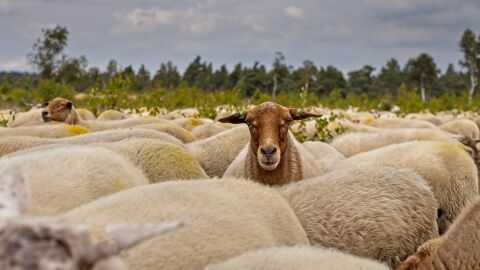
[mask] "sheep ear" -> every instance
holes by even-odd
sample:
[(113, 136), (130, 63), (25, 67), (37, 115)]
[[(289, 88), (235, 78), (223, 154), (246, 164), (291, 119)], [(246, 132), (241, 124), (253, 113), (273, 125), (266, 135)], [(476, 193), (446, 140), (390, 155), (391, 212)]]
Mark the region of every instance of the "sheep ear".
[(128, 249), (138, 244), (143, 241), (165, 232), (173, 230), (180, 227), (184, 224), (182, 221), (173, 221), (157, 224), (115, 224), (107, 225), (106, 229), (107, 235), (114, 241), (102, 241), (96, 244), (86, 259), (87, 262), (93, 263), (102, 259), (117, 255), (120, 251)]
[(71, 109), (73, 105), (72, 102), (69, 101), (65, 104), (66, 108)]
[(0, 174), (0, 220), (4, 220), (20, 216), (26, 213), (28, 206), (28, 199), (29, 199), (27, 186), (25, 177), (21, 172), (20, 168), (16, 167), (6, 169), (3, 173)]
[(312, 113), (299, 109), (293, 108), (289, 108), (290, 114), (293, 120), (300, 120), (305, 119), (311, 117), (320, 117), (324, 116), (322, 114), (318, 114)]
[(220, 119), (217, 121), (224, 123), (229, 123), (236, 124), (245, 123), (247, 112), (238, 112), (228, 116)]
[(110, 238), (116, 242), (120, 249), (127, 249), (145, 240), (155, 236), (178, 228), (183, 226), (183, 221), (171, 221), (158, 224), (114, 224), (106, 226), (106, 231)]

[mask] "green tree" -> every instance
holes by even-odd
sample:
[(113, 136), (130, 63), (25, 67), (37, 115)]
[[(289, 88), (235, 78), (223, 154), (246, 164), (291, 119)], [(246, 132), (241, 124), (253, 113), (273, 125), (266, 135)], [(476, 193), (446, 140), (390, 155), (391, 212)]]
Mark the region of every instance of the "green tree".
[(136, 76), (137, 77), (136, 80), (137, 84), (135, 86), (135, 90), (140, 91), (144, 91), (147, 87), (150, 81), (150, 72), (146, 69), (144, 64), (142, 64), (139, 69)]
[(348, 75), (349, 79), (348, 80), (350, 87), (356, 94), (374, 94), (371, 91), (373, 83), (373, 80), (372, 73), (375, 69), (375, 68), (369, 65), (365, 65), (363, 68), (349, 72)]
[(64, 49), (67, 45), (68, 37), (69, 32), (66, 27), (61, 26), (57, 26), (52, 29), (42, 29), (42, 33), (43, 37), (38, 39), (34, 44), (32, 48), (32, 52), (27, 55), (28, 60), (32, 64), (34, 68), (39, 70), (40, 74), (43, 79), (52, 79), (56, 70), (57, 69), (62, 58), (62, 53)]
[(275, 100), (276, 94), (280, 91), (286, 91), (291, 90), (295, 88), (295, 84), (291, 77), (291, 72), (289, 71), (293, 68), (291, 66), (287, 66), (285, 62), (285, 56), (280, 52), (275, 52), (275, 56), (271, 71), (272, 83), (273, 83), (272, 88), (272, 99)]
[(314, 89), (316, 89), (317, 94), (327, 96), (334, 90), (337, 89), (342, 92), (340, 93), (347, 94), (343, 91), (347, 88), (347, 82), (342, 72), (333, 66), (330, 65), (325, 68), (321, 67), (317, 75), (317, 80)]
[(404, 80), (404, 76), (400, 66), (398, 62), (395, 58), (391, 58), (391, 59), (387, 61), (386, 66), (382, 67), (378, 75), (375, 79), (375, 88), (379, 89), (383, 94), (390, 94), (396, 97), (398, 89)]
[(88, 63), (86, 57), (82, 56), (78, 58), (71, 58), (64, 56), (61, 61), (58, 68), (56, 78), (57, 81), (74, 86), (75, 90), (80, 91), (82, 85), (81, 81), (83, 77), (86, 73), (85, 69), (86, 69)]
[(153, 85), (158, 86), (166, 88), (174, 88), (179, 86), (181, 80), (181, 76), (177, 69), (176, 65), (175, 67), (169, 60), (169, 62), (161, 64), (159, 69), (156, 72), (153, 78)]
[(225, 64), (223, 65), (221, 65), (220, 69), (217, 70), (213, 73), (212, 82), (215, 90), (224, 90), (228, 89), (229, 85), (228, 86), (229, 80), (229, 73), (227, 68)]
[(309, 85), (309, 89), (316, 91), (313, 88), (314, 83), (318, 80), (317, 76), (318, 70), (314, 63), (313, 62), (309, 60), (305, 60), (304, 62), (303, 60), (303, 66), (302, 66), (297, 69), (292, 73), (293, 79), (295, 81), (297, 89), (299, 89), (304, 86)]
[(421, 98), (422, 102), (426, 102), (426, 88), (431, 88), (437, 78), (438, 70), (434, 61), (432, 57), (425, 53), (421, 53), (418, 57), (414, 59), (410, 59), (407, 63), (405, 71), (410, 81), (418, 83), (421, 93)]
[(453, 64), (450, 63), (447, 68), (446, 72), (439, 77), (438, 82), (438, 88), (440, 88), (442, 92), (438, 94), (442, 94), (446, 92), (454, 94), (457, 96), (461, 95), (463, 91), (465, 91), (468, 87), (465, 79), (465, 74), (455, 71)]
[(190, 86), (195, 86), (197, 80), (201, 75), (203, 66), (202, 68), (201, 58), (200, 56), (196, 56), (192, 63), (189, 64), (186, 69), (183, 76), (183, 81), (184, 81)]
[(474, 93), (475, 89), (477, 86), (480, 67), (480, 41), (477, 41), (475, 34), (471, 29), (467, 28), (462, 35), (461, 40), (459, 44), (460, 48), (463, 53), (463, 58), (460, 62), (460, 65), (464, 66), (467, 69), (470, 76), (470, 88), (468, 97), (469, 97), (468, 101), (471, 103)]

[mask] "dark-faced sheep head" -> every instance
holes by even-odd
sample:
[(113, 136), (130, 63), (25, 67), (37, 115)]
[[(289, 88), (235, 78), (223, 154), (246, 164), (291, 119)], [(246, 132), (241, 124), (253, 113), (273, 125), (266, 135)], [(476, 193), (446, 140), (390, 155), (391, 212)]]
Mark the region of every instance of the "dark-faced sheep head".
[(42, 117), (45, 122), (53, 121), (66, 122), (70, 116), (73, 108), (73, 104), (70, 100), (63, 98), (55, 98), (43, 104), (44, 108), (42, 112)]
[(240, 112), (218, 120), (219, 122), (236, 124), (241, 123), (246, 123), (249, 128), (251, 136), (250, 148), (257, 158), (260, 166), (266, 170), (272, 170), (276, 169), (281, 160), (282, 154), (286, 151), (289, 144), (288, 139), (288, 130), (290, 125), (293, 120), (299, 120), (311, 117), (318, 117), (322, 116), (297, 109), (287, 108), (276, 103), (272, 102), (265, 102), (244, 112)]

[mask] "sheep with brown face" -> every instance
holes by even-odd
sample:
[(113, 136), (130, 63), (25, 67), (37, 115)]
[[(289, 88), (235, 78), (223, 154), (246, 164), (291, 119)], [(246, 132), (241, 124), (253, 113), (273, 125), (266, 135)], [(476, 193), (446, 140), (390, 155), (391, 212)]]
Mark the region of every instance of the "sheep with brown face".
[(461, 214), (448, 230), (446, 234), (427, 242), (419, 248), (416, 254), (409, 257), (397, 270), (427, 270), (460, 269), (480, 269), (480, 232), (480, 197), (478, 197), (463, 209)]
[(177, 221), (157, 224), (120, 224), (110, 225), (105, 229), (112, 241), (101, 241), (95, 244), (91, 243), (87, 231), (87, 226), (73, 223), (64, 219), (54, 218), (35, 218), (22, 216), (27, 211), (29, 198), (25, 179), (19, 170), (10, 170), (0, 176), (0, 239), (0, 269), (7, 270), (13, 269), (18, 270), (28, 270), (32, 269), (47, 270), (127, 270), (128, 268), (121, 258), (117, 256), (120, 251), (130, 248), (143, 241), (164, 232), (181, 226), (182, 222)]
[(224, 176), (231, 176), (247, 178), (270, 185), (281, 185), (311, 177), (321, 174), (316, 168), (317, 167), (315, 159), (301, 144), (297, 142), (289, 131), (289, 127), (293, 120), (299, 120), (311, 117), (319, 117), (319, 115), (296, 109), (290, 109), (272, 102), (265, 102), (245, 112), (240, 112), (218, 120), (219, 122), (236, 124), (245, 123), (248, 125), (250, 132), (250, 142), (240, 153), (225, 172)]
[(79, 117), (76, 113), (73, 104), (70, 100), (63, 98), (55, 98), (50, 101), (43, 104), (44, 108), (42, 112), (42, 117), (45, 122), (55, 121), (62, 122), (69, 124), (78, 124)]

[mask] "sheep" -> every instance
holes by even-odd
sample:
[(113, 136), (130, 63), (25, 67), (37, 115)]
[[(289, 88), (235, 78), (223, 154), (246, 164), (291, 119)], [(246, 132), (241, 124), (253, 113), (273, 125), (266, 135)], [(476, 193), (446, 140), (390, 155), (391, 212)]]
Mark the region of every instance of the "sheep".
[(206, 123), (202, 120), (198, 118), (194, 118), (191, 117), (187, 118), (180, 118), (169, 121), (171, 122), (182, 127), (189, 131), (192, 131), (193, 129), (194, 128), (202, 125)]
[(478, 176), (477, 169), (472, 159), (460, 145), (444, 142), (422, 141), (414, 141), (390, 145), (374, 150), (358, 154), (348, 158), (343, 161), (336, 164), (336, 169), (341, 169), (356, 165), (365, 165), (392, 166), (398, 168), (412, 168), (429, 183), (435, 196), (438, 201), (440, 210), (442, 214), (438, 220), (439, 232), (444, 233), (450, 224), (460, 212), (462, 208), (478, 194)]
[(370, 122), (369, 125), (374, 127), (385, 128), (396, 128), (394, 129), (403, 128), (437, 128), (437, 126), (431, 123), (426, 121), (410, 119), (394, 118), (377, 118)]
[[(90, 147), (102, 147), (110, 150), (123, 156), (143, 171), (151, 183), (161, 182), (170, 180), (193, 179), (207, 178), (208, 177), (196, 159), (182, 147), (166, 142), (158, 140), (141, 138), (131, 138), (116, 142), (99, 143), (89, 144)], [(73, 145), (51, 144), (48, 145), (30, 148), (4, 156), (6, 158), (58, 148), (78, 147)]]
[(326, 270), (343, 270), (347, 269), (366, 270), (390, 270), (387, 266), (375, 261), (347, 254), (333, 249), (328, 249), (319, 247), (298, 246), (294, 247), (277, 247), (252, 251), (218, 264), (208, 266), (203, 270), (242, 270), (246, 269), (251, 270), (315, 270), (319, 269)]
[(227, 169), (224, 176), (243, 177), (269, 185), (283, 185), (294, 181), (298, 181), (318, 175), (322, 173), (317, 164), (312, 154), (299, 143), (288, 130), (290, 123), (294, 120), (304, 119), (308, 117), (318, 117), (319, 115), (295, 109), (289, 109), (273, 102), (265, 102), (245, 112), (236, 113), (226, 118), (219, 119), (219, 122), (236, 123), (246, 123), (249, 128), (251, 136), (250, 143), (244, 147), (237, 157)]
[(0, 157), (9, 154), (26, 149), (41, 146), (53, 144), (71, 145), (82, 145), (103, 142), (115, 142), (130, 138), (143, 138), (160, 140), (184, 147), (182, 142), (169, 134), (152, 130), (136, 128), (130, 129), (119, 129), (95, 132), (71, 137), (60, 138), (56, 139), (25, 136), (17, 136), (13, 139), (10, 137), (0, 138)]
[(425, 121), (429, 122), (437, 126), (441, 125), (443, 122), (434, 115), (432, 114), (414, 113), (410, 113), (405, 116), (406, 119), (413, 119)]
[(15, 127), (24, 126), (28, 126), (41, 124), (43, 123), (42, 114), (42, 110), (44, 109), (38, 108), (32, 108), (32, 109), (26, 112), (15, 113), (14, 116), (10, 117), (7, 126), (12, 128)]
[[(344, 121), (340, 120), (336, 120), (329, 123), (326, 128), (331, 136), (334, 138), (344, 133), (357, 132), (366, 132), (370, 133), (377, 132), (381, 132), (382, 129), (362, 124), (353, 123), (347, 120)], [(294, 123), (291, 128), (292, 132), (300, 135), (306, 141), (312, 141), (317, 139), (318, 134), (317, 136), (316, 120), (305, 121), (305, 125), (302, 129), (299, 123)], [(341, 129), (344, 132), (340, 132)]]
[(192, 129), (191, 132), (194, 137), (198, 139), (205, 139), (222, 132), (226, 130), (226, 128), (222, 126), (215, 123), (214, 124), (210, 123), (198, 126)]
[(480, 226), (480, 198), (478, 197), (462, 210), (462, 212), (449, 229), (446, 234), (438, 238), (431, 240), (419, 248), (416, 254), (408, 258), (397, 270), (430, 269), (480, 269), (480, 251), (478, 247), (480, 246), (480, 236), (479, 232)]
[(200, 114), (199, 113), (198, 109), (194, 108), (186, 108), (182, 109), (177, 109), (170, 112), (169, 112), (167, 116), (172, 117), (175, 119), (180, 118), (191, 118), (196, 117)]
[(107, 225), (106, 233), (114, 240), (110, 242), (99, 242), (94, 245), (90, 242), (87, 232), (87, 227), (60, 218), (30, 217), (24, 216), (28, 206), (29, 197), (25, 177), (18, 171), (9, 170), (0, 176), (0, 202), (2, 206), (0, 210), (0, 269), (8, 269), (27, 270), (34, 269), (45, 270), (49, 269), (66, 270), (78, 269), (109, 270), (127, 270), (126, 264), (117, 256), (120, 251), (127, 249), (141, 242), (159, 234), (183, 226), (182, 222), (177, 221), (158, 224), (113, 224)]
[(44, 104), (45, 108), (42, 112), (42, 117), (45, 122), (52, 122), (50, 121), (62, 122), (66, 124), (84, 126), (93, 131), (100, 131), (110, 129), (134, 127), (140, 125), (156, 123), (170, 123), (169, 121), (157, 118), (145, 118), (139, 117), (113, 121), (83, 120), (78, 114), (71, 101), (63, 98), (56, 98)]
[(69, 147), (60, 147), (43, 151), (14, 156), (8, 158), (4, 157), (0, 159), (0, 170), (16, 169), (23, 172), (28, 183), (32, 198), (32, 203), (28, 213), (34, 215), (53, 215), (65, 212), (73, 208), (112, 193), (139, 185), (148, 184), (149, 181), (141, 170), (121, 156), (107, 149), (100, 147), (73, 146)]
[(460, 119), (458, 120), (453, 120), (449, 122), (443, 124), (439, 126), (439, 128), (446, 131), (451, 133), (456, 134), (462, 135), (469, 138), (478, 140), (480, 137), (479, 133), (480, 133), (479, 129), (476, 123), (470, 120), (466, 119)]
[[(95, 120), (96, 118), (94, 114), (90, 110), (82, 108), (76, 108), (76, 111), (80, 118), (84, 120)], [(43, 122), (43, 119), (42, 120)]]
[(318, 163), (321, 167), (321, 171), (325, 171), (324, 172), (332, 170), (335, 164), (345, 159), (345, 156), (340, 153), (331, 145), (323, 142), (315, 141), (308, 141), (303, 143), (303, 146), (314, 156)]
[(385, 129), (380, 132), (372, 133), (348, 133), (338, 137), (332, 141), (331, 145), (346, 157), (349, 157), (359, 153), (370, 151), (387, 145), (418, 140), (443, 141), (453, 143), (458, 143), (458, 139), (446, 132), (436, 129)]
[(207, 139), (195, 141), (185, 145), (186, 148), (198, 161), (209, 177), (222, 177), (229, 166), (248, 142), (250, 139), (250, 134), (247, 126), (242, 125), (222, 132)]
[(141, 128), (154, 130), (163, 132), (168, 133), (180, 140), (184, 143), (187, 143), (192, 142), (196, 140), (195, 136), (193, 135), (187, 130), (175, 124), (167, 122), (168, 123), (154, 123), (138, 125), (134, 126), (137, 128)]
[(296, 217), (286, 202), (275, 190), (246, 179), (218, 179), (173, 181), (141, 186), (100, 199), (72, 210), (63, 216), (89, 225), (92, 239), (96, 240), (108, 238), (103, 233), (104, 224), (115, 222), (127, 223), (152, 222), (175, 219), (183, 220), (187, 225), (181, 231), (170, 233), (167, 237), (159, 236), (124, 253), (124, 258), (130, 268), (135, 270), (158, 269), (168, 270), (201, 269), (210, 263), (220, 262), (250, 250), (279, 246), (309, 245), (304, 231)]
[(278, 188), (295, 213), (303, 227), (311, 244), (333, 248), (355, 255), (385, 262), (391, 267), (396, 266), (415, 251), (420, 244), (438, 235), (436, 215), (438, 205), (430, 188), (425, 180), (411, 169), (396, 169), (392, 167), (376, 166), (347, 166), (319, 177), (297, 182)]
[(83, 126), (73, 125), (57, 124), (59, 125), (50, 125), (30, 126), (11, 128), (0, 128), (0, 138), (15, 136), (31, 136), (43, 138), (59, 138), (72, 136), (89, 133), (90, 131), (89, 129)]
[(122, 120), (127, 118), (127, 115), (124, 113), (117, 110), (107, 110), (103, 112), (97, 117), (97, 120), (101, 121), (116, 120)]

